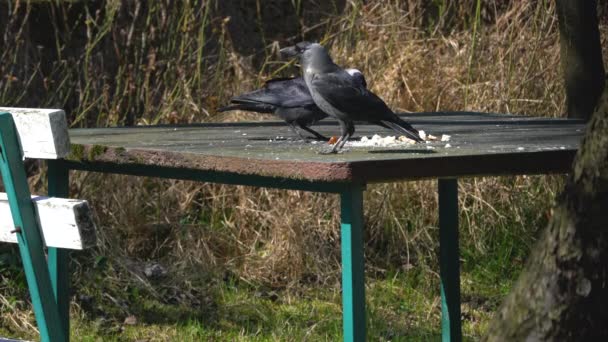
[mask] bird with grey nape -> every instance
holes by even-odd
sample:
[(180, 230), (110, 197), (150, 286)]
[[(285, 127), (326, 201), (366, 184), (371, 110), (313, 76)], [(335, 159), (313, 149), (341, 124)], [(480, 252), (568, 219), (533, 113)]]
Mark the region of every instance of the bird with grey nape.
[(354, 122), (368, 122), (392, 129), (418, 142), (422, 141), (417, 130), (396, 115), (379, 97), (362, 85), (346, 71), (335, 64), (324, 47), (317, 43), (301, 42), (293, 46), (282, 49), (281, 53), (288, 56), (299, 57), (304, 79), (314, 101), (319, 108), (330, 116), (338, 120), (341, 128), (341, 136), (333, 147), (328, 153), (335, 153), (341, 150), (346, 142), (354, 133), (355, 129)]
[[(327, 116), (314, 102), (303, 78), (299, 77), (297, 78), (278, 78), (267, 81), (261, 89), (256, 90), (233, 97), (230, 101), (230, 105), (217, 109), (218, 112), (237, 110), (251, 111), (261, 113), (271, 113), (284, 120), (295, 133), (302, 139), (306, 139), (298, 129), (304, 130), (314, 135), (317, 139), (326, 140), (329, 139), (309, 127)], [(356, 69), (348, 69), (345, 71), (354, 77), (356, 82), (364, 87), (367, 85), (364, 77), (360, 71)]]

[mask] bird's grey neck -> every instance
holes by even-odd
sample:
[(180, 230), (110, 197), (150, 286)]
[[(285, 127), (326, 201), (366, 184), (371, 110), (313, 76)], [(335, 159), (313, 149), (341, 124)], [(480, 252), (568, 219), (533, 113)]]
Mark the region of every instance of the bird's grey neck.
[(320, 55), (318, 56), (314, 56), (314, 58), (304, 58), (302, 61), (302, 67), (305, 72), (320, 73), (325, 73), (335, 71), (338, 67), (332, 60), (328, 55)]

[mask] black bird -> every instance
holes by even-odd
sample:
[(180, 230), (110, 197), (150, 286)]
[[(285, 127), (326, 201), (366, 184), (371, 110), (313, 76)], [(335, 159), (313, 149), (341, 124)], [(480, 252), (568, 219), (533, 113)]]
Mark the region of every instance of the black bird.
[(308, 127), (309, 126), (328, 116), (316, 106), (303, 79), (299, 77), (297, 78), (278, 78), (267, 81), (261, 89), (239, 95), (230, 99), (231, 105), (217, 109), (220, 112), (235, 110), (241, 110), (252, 111), (260, 113), (272, 113), (284, 120), (295, 133), (303, 139), (305, 139), (297, 128), (299, 128), (309, 132), (319, 139), (327, 140), (327, 138)]
[[(306, 139), (301, 134), (298, 128), (305, 130), (314, 135), (317, 139), (328, 140), (327, 138), (310, 128), (309, 126), (328, 116), (315, 104), (303, 78), (299, 77), (297, 78), (278, 78), (267, 81), (261, 89), (246, 93), (234, 97), (229, 101), (233, 104), (218, 109), (219, 112), (234, 110), (244, 110), (262, 113), (271, 113), (283, 119), (295, 133), (303, 139)], [(348, 69), (345, 71), (354, 78), (355, 82), (365, 87), (366, 83), (364, 76), (358, 69)]]
[(329, 153), (335, 153), (342, 149), (347, 140), (353, 135), (355, 130), (354, 122), (364, 121), (392, 129), (416, 141), (422, 141), (417, 130), (397, 116), (380, 98), (358, 82), (347, 72), (335, 64), (325, 49), (319, 44), (315, 43), (301, 42), (294, 46), (285, 48), (280, 51), (285, 55), (299, 57), (305, 82), (316, 105), (330, 116), (338, 120), (341, 127), (341, 136)]

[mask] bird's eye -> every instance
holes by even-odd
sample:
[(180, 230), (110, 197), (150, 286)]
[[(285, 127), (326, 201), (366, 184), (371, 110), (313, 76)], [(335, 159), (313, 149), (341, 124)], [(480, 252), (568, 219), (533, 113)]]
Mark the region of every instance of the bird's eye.
[(308, 50), (311, 44), (309, 42), (305, 41), (304, 42), (300, 42), (295, 45), (296, 51), (299, 53), (303, 53), (303, 52)]

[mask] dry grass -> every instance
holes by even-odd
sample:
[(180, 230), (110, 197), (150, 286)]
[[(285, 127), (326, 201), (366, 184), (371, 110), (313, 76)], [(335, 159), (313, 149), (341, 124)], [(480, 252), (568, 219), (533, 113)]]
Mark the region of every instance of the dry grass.
[[(93, 12), (83, 10), (81, 3), (52, 5), (51, 18), (72, 23), (71, 37), (49, 37), (59, 46), (38, 48), (31, 32), (36, 29), (27, 18), (35, 14), (38, 6), (29, 2), (7, 2), (12, 17), (3, 24), (6, 28), (0, 56), (0, 102), (4, 105), (67, 107), (73, 126), (89, 126), (268, 119), (254, 114), (240, 113), (217, 116), (215, 109), (233, 94), (253, 89), (264, 79), (298, 70), (278, 59), (276, 42), (262, 32), (256, 53), (244, 53), (239, 49), (238, 29), (230, 28), (236, 19), (227, 19), (226, 9), (214, 2), (185, 2), (175, 7), (159, 1), (148, 4), (107, 0), (104, 8)], [(330, 195), (128, 177), (73, 173), (72, 195), (89, 199), (99, 219), (99, 249), (76, 256), (76, 284), (81, 292), (94, 293), (92, 285), (103, 280), (108, 306), (118, 306), (113, 298), (134, 287), (167, 302), (178, 291), (186, 296), (177, 301), (203, 303), (208, 299), (202, 282), (220, 278), (271, 288), (294, 290), (319, 286), (339, 286), (339, 242), (337, 197)], [(430, 24), (422, 1), (389, 1), (347, 2), (339, 15), (328, 13), (317, 22), (310, 21), (313, 4), (293, 2), (305, 38), (323, 40), (338, 64), (363, 70), (371, 88), (398, 111), (468, 110), (558, 117), (564, 114), (564, 91), (560, 75), (557, 23), (553, 1), (503, 1), (467, 1), (450, 15), (435, 18), (439, 25)], [(512, 277), (525, 257), (538, 227), (542, 226), (562, 178), (558, 176), (463, 179), (460, 183), (461, 229), (464, 272), (479, 272), (489, 278)], [(369, 185), (365, 200), (367, 266), (370, 277), (417, 270), (436, 282), (437, 255), (436, 181)], [(24, 308), (16, 309), (10, 303), (0, 302), (2, 310), (22, 314), (3, 315), (2, 324), (15, 331), (28, 331), (23, 318)], [(143, 264), (154, 261), (166, 265), (169, 280), (156, 284), (142, 276)], [(11, 297), (11, 291), (4, 287), (1, 298)]]

